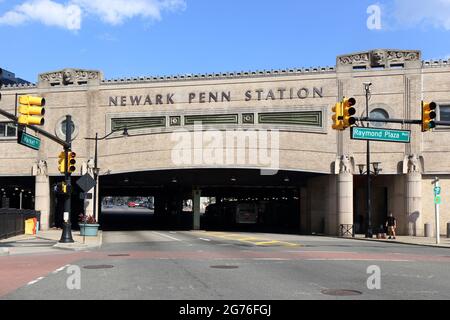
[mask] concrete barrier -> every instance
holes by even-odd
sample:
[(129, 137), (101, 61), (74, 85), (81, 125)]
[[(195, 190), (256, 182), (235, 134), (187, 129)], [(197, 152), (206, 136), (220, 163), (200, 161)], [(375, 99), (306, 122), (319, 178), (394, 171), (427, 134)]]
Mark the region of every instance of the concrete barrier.
[(424, 230), (424, 236), (427, 237), (432, 237), (433, 235), (432, 225), (428, 223), (426, 225), (425, 223)]

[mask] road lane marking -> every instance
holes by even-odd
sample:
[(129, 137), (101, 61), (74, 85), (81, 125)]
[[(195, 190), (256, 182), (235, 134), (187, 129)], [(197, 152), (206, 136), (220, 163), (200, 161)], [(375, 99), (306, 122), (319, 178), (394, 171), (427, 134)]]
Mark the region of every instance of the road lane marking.
[(262, 246), (276, 244), (280, 244), (280, 241), (262, 241), (260, 242), (255, 242), (253, 243), (259, 246)]
[(182, 240), (175, 238), (171, 236), (167, 235), (157, 232), (154, 231), (152, 232), (163, 237), (171, 239), (177, 241), (182, 242)]
[(264, 238), (249, 237), (248, 235), (236, 234), (232, 234), (234, 233), (229, 234), (218, 232), (203, 232), (202, 235), (206, 234), (210, 236), (222, 239), (247, 243), (253, 244), (258, 246), (278, 245), (288, 247), (303, 247), (303, 245), (288, 242), (277, 240), (264, 239)]
[(290, 261), (289, 259), (279, 258), (255, 258), (251, 260), (258, 261)]
[(58, 269), (56, 269), (56, 270), (52, 272), (52, 274), (56, 274), (62, 271), (66, 268), (70, 266), (68, 265), (62, 267)]
[(40, 277), (35, 280), (28, 283), (27, 286), (33, 285), (44, 279), (44, 277)]
[(199, 240), (206, 241), (206, 242), (210, 242), (212, 240), (204, 238), (199, 238)]
[(330, 259), (324, 258), (313, 258), (309, 259), (305, 259), (305, 261), (331, 261), (342, 262), (347, 261), (360, 262), (413, 262), (410, 260), (396, 260), (380, 259), (372, 258), (374, 259), (370, 259), (346, 258), (328, 258)]

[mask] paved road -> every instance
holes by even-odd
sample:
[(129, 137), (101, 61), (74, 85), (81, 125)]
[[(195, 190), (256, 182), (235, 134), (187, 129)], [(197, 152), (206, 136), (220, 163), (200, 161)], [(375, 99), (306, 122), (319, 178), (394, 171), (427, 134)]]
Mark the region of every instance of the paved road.
[[(245, 233), (202, 232), (136, 231), (132, 232), (105, 232), (102, 249), (88, 252), (49, 254), (39, 254), (32, 256), (0, 257), (0, 298), (5, 299), (189, 299), (221, 300), (226, 299), (250, 300), (283, 299), (297, 300), (308, 299), (450, 299), (449, 250), (403, 245), (328, 238), (285, 235)], [(367, 286), (367, 268), (375, 265), (381, 269), (381, 290), (369, 290)], [(78, 266), (81, 271), (81, 290), (71, 290), (67, 289), (68, 271), (76, 270)], [(362, 293), (354, 296), (337, 296), (324, 294), (325, 290), (353, 290)], [(88, 266), (110, 266), (105, 269), (86, 269)]]

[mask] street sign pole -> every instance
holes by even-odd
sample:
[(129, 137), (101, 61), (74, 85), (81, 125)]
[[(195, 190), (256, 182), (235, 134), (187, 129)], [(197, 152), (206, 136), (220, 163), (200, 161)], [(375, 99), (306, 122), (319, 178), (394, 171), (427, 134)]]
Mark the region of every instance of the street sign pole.
[(435, 198), (435, 226), (436, 240), (436, 244), (440, 244), (440, 206), (441, 198), (440, 193), (441, 195), (441, 190), (439, 182), (439, 178), (436, 177), (435, 181), (434, 182), (435, 186), (434, 190)]

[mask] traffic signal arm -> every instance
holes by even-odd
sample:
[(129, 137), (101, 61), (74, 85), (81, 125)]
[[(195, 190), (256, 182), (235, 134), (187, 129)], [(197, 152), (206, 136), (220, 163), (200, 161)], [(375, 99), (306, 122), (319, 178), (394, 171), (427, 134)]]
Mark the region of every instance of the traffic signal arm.
[[(46, 137), (64, 147), (69, 147), (69, 144), (65, 141), (46, 131), (41, 129), (41, 128), (34, 126), (30, 124), (25, 124), (24, 126)], [(8, 119), (12, 120), (14, 123), (18, 123), (18, 119), (15, 115), (0, 109), (0, 114)]]

